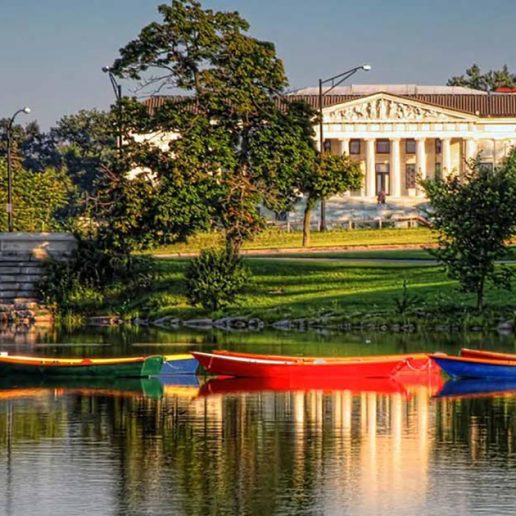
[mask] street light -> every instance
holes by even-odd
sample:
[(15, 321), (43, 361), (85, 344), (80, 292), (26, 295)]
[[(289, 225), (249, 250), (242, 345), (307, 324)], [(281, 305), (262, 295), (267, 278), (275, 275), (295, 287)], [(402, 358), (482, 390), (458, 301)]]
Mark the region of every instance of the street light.
[(24, 107), (16, 111), (10, 119), (7, 126), (7, 177), (8, 185), (7, 206), (6, 204), (8, 219), (8, 231), (13, 233), (13, 207), (12, 176), (11, 150), (12, 144), (12, 130), (15, 119), (19, 113), (29, 114), (32, 110), (28, 107)]
[[(323, 97), (329, 93), (335, 88), (341, 84), (357, 72), (361, 70), (364, 71), (369, 71), (373, 68), (368, 64), (363, 64), (363, 65), (355, 67), (342, 73), (327, 79), (319, 79), (319, 133), (320, 153), (322, 153), (326, 150), (324, 145), (323, 124)], [(325, 204), (325, 199), (321, 199), (320, 226), (320, 230), (323, 231), (326, 229)], [(331, 87), (323, 92), (323, 86), (331, 81)]]
[(118, 125), (117, 146), (119, 153), (121, 153), (122, 145), (122, 108), (120, 103), (119, 103), (122, 98), (122, 87), (117, 81), (114, 75), (110, 66), (105, 66), (101, 68), (103, 72), (108, 74), (112, 87), (114, 91), (116, 100), (118, 104)]

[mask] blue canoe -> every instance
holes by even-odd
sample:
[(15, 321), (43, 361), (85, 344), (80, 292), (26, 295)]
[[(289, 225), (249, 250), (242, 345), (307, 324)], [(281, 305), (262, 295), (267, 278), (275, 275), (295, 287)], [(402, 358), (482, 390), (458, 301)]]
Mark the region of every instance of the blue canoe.
[(197, 360), (191, 354), (177, 354), (175, 355), (168, 355), (164, 356), (164, 360), (160, 375), (195, 375), (199, 364)]
[(449, 356), (445, 354), (437, 353), (429, 356), (449, 375), (454, 378), (480, 378), (516, 380), (516, 361), (504, 360), (496, 360), (473, 358)]

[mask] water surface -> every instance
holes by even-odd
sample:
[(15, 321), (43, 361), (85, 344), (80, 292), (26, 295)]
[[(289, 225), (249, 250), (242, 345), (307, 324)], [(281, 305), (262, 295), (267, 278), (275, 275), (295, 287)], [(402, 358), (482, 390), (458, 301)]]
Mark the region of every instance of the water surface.
[[(62, 385), (0, 384), (0, 514), (189, 514), (257, 515), (368, 514), (513, 514), (516, 507), (516, 386), (491, 387), (490, 392), (477, 392), (482, 386), (452, 385), (451, 396), (439, 396), (443, 383), (432, 379), (402, 383), (389, 381), (349, 382), (336, 389), (265, 390), (251, 382), (212, 383), (205, 385), (164, 385), (154, 380), (107, 383)], [(76, 334), (52, 333), (15, 342), (4, 338), (0, 350), (76, 356), (84, 354), (109, 355), (180, 351), (221, 347), (280, 353), (351, 355), (438, 349), (452, 353), (462, 345), (512, 350), (515, 343), (512, 337), (468, 335), (423, 336), (409, 335), (365, 335), (173, 333), (150, 330), (93, 330)]]

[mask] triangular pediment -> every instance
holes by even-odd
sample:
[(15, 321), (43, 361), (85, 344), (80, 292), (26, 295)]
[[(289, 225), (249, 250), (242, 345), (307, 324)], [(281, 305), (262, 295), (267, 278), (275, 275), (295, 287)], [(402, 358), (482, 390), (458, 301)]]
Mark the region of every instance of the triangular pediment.
[(478, 120), (476, 116), (467, 114), (449, 109), (434, 106), (423, 102), (385, 93), (377, 93), (372, 95), (325, 108), (323, 112), (325, 122), (330, 123), (363, 122), (425, 122), (470, 121)]

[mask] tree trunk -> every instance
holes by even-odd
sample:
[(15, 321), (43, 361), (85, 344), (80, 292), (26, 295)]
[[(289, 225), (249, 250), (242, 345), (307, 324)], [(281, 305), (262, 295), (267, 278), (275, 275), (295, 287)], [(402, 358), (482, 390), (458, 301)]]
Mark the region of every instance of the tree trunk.
[(225, 244), (225, 248), (228, 253), (236, 257), (240, 256), (240, 251), (243, 244), (242, 239), (233, 235), (229, 235), (226, 231)]
[(477, 311), (480, 312), (483, 310), (484, 292), (484, 281), (482, 281), (479, 286), (478, 290), (477, 291)]
[(310, 244), (311, 224), (311, 217), (312, 213), (313, 205), (312, 201), (308, 197), (306, 204), (304, 212), (303, 221), (303, 237), (302, 246), (307, 248)]

